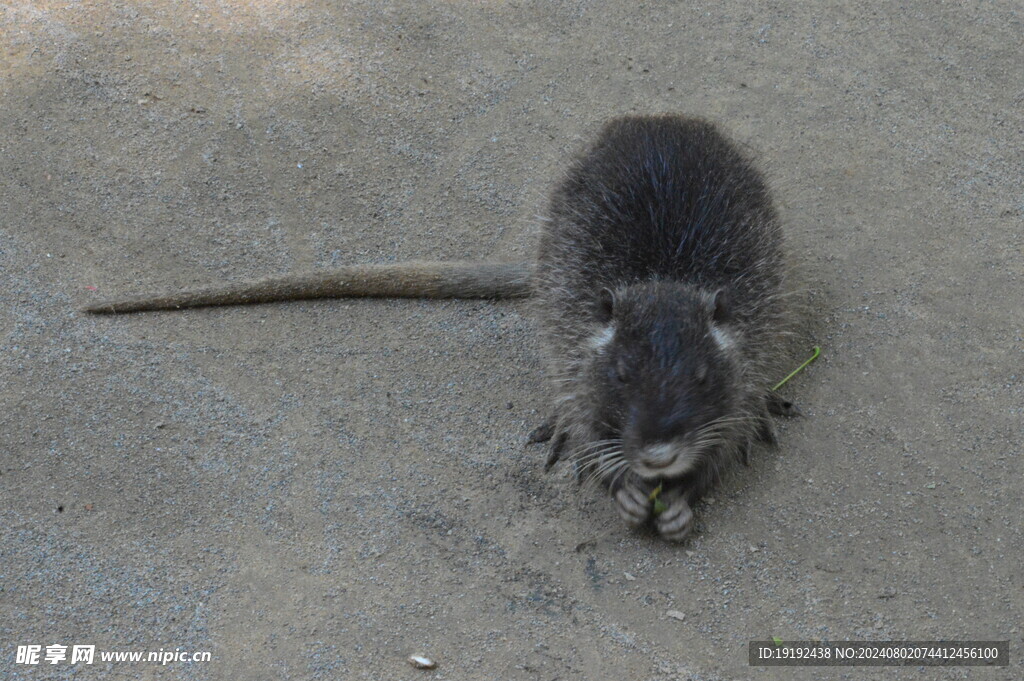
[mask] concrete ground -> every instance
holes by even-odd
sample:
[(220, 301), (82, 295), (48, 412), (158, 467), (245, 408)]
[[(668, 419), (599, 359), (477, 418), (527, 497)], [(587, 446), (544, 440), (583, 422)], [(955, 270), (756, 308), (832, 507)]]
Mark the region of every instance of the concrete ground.
[[(675, 2), (407, 2), (269, 0), (61, 2), (10, 0), (0, 8), (0, 674), (10, 679), (815, 679), (1019, 679), (1024, 611), (1021, 521), (1024, 376), (1024, 17), (1019, 3)], [(543, 452), (524, 437), (542, 419), (547, 392), (527, 303), (518, 302), (330, 301), (102, 318), (83, 315), (79, 306), (101, 297), (357, 263), (411, 259), (530, 257), (549, 186), (601, 121), (618, 113), (682, 111), (715, 119), (759, 161), (775, 192), (808, 305), (806, 324), (824, 356), (785, 388), (807, 417), (780, 425), (781, 447), (760, 452), (700, 506), (696, 537), (681, 547), (628, 531), (600, 493), (576, 490), (566, 465), (543, 474)], [(781, 639), (1009, 639), (1013, 665), (1005, 669), (748, 667), (749, 640)], [(210, 651), (208, 662), (17, 664), (17, 646), (95, 645), (99, 651)], [(412, 652), (436, 659), (433, 672), (409, 667)]]

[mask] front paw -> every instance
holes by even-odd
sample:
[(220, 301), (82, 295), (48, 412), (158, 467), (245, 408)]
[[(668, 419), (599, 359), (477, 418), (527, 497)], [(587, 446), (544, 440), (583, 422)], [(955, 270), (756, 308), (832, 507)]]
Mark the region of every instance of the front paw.
[(623, 485), (613, 493), (613, 497), (620, 515), (630, 527), (641, 527), (647, 522), (651, 515), (653, 503), (650, 498), (649, 493), (629, 483)]
[(671, 498), (663, 498), (668, 507), (656, 517), (655, 522), (658, 533), (664, 540), (677, 542), (682, 541), (690, 534), (693, 527), (694, 515), (684, 495), (678, 495)]

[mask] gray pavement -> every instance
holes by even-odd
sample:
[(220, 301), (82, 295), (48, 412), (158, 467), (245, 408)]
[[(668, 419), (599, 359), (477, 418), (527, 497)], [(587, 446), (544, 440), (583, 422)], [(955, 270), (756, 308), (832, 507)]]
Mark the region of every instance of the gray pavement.
[[(1019, 679), (1024, 607), (1021, 522), (1024, 379), (1024, 21), (1020, 3), (534, 2), (26, 2), (0, 4), (0, 677), (12, 679), (693, 679)], [(626, 112), (690, 112), (716, 120), (759, 160), (783, 215), (809, 341), (823, 345), (823, 357), (785, 388), (807, 417), (780, 425), (780, 448), (758, 452), (699, 508), (698, 534), (682, 547), (626, 530), (601, 494), (577, 490), (565, 465), (543, 474), (543, 452), (524, 440), (543, 415), (547, 392), (527, 302), (329, 301), (104, 318), (82, 315), (80, 306), (99, 297), (357, 263), (421, 259), (530, 257), (549, 187), (601, 120)], [(746, 664), (749, 640), (782, 639), (1009, 639), (1010, 668), (760, 668)], [(210, 661), (17, 664), (17, 646), (95, 645), (98, 651), (209, 651)], [(433, 671), (412, 669), (405, 659), (415, 652), (437, 660)]]

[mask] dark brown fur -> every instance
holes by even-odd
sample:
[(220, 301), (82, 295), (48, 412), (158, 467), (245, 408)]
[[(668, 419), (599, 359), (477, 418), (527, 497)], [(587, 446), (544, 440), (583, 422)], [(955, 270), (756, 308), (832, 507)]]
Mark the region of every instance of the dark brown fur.
[[(684, 539), (692, 526), (691, 504), (713, 484), (730, 461), (744, 457), (754, 439), (771, 440), (769, 372), (776, 368), (783, 313), (779, 294), (782, 281), (782, 235), (761, 174), (708, 122), (675, 116), (620, 118), (607, 124), (592, 147), (578, 158), (552, 196), (548, 222), (540, 242), (536, 294), (550, 374), (556, 389), (553, 418), (544, 435), (552, 434), (552, 464), (563, 448), (575, 453), (581, 475), (603, 481), (610, 489), (625, 520), (639, 526), (652, 520), (665, 538)], [(654, 518), (652, 493), (660, 484), (667, 509)]]

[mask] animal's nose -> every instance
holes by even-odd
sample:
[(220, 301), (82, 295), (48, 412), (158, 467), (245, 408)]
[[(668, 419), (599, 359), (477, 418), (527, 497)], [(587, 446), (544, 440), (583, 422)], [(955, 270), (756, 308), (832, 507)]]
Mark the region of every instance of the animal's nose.
[(657, 444), (647, 446), (641, 451), (640, 458), (645, 465), (651, 468), (666, 468), (674, 462), (676, 457), (675, 448), (668, 444)]

